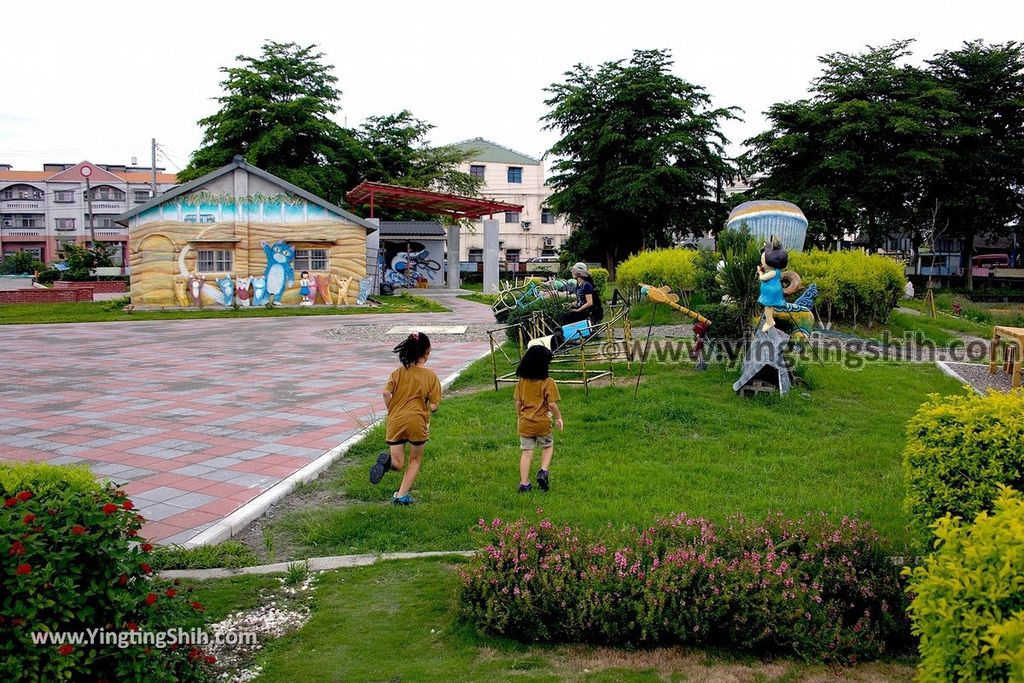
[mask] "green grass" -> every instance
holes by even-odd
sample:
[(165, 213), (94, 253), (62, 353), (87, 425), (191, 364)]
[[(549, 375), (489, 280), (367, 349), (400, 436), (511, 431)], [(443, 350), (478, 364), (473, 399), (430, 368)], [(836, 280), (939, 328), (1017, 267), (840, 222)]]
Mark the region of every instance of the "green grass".
[[(503, 680), (542, 681), (615, 681), (638, 682), (670, 680), (802, 680), (811, 676), (818, 680), (848, 675), (859, 680), (910, 681), (914, 670), (901, 663), (879, 663), (847, 668), (830, 668), (782, 660), (767, 662), (679, 648), (635, 650), (544, 644), (527, 645), (504, 639), (483, 636), (457, 617), (457, 566), (443, 559), (380, 563), (376, 565), (324, 573), (318, 578), (311, 619), (298, 631), (273, 640), (256, 658), (263, 669), (261, 683), (304, 681), (488, 681)], [(252, 606), (252, 595), (278, 580), (268, 577), (241, 577), (197, 584), (195, 597), (208, 605), (207, 616), (225, 613), (224, 605), (236, 599), (238, 609)]]
[(409, 313), (428, 312), (445, 312), (450, 310), (431, 300), (410, 295), (380, 298), (381, 306), (336, 308), (331, 306), (295, 307), (242, 307), (237, 310), (230, 308), (209, 306), (201, 310), (193, 309), (138, 311), (122, 311), (128, 300), (71, 303), (15, 304), (0, 305), (0, 324), (68, 323), (213, 318), (239, 318), (326, 315)]
[[(900, 465), (905, 423), (930, 392), (958, 393), (959, 385), (928, 365), (874, 363), (857, 372), (833, 365), (807, 367), (804, 373), (812, 388), (781, 398), (741, 399), (730, 388), (738, 373), (716, 366), (703, 374), (686, 367), (649, 364), (638, 399), (633, 399), (632, 382), (623, 376), (614, 387), (592, 388), (588, 399), (581, 388), (562, 385), (566, 432), (556, 434), (551, 493), (516, 494), (518, 451), (511, 386), (448, 398), (432, 423), (432, 435), (414, 494), (420, 503), (407, 509), (388, 505), (399, 476), (390, 473), (379, 487), (369, 485), (366, 472), (384, 443), (379, 427), (315, 484), (350, 499), (344, 507), (293, 511), (274, 524), (274, 533), (306, 556), (378, 551), (464, 549), (474, 547), (469, 531), (478, 519), (534, 517), (536, 507), (557, 522), (592, 529), (649, 524), (655, 517), (683, 512), (721, 520), (736, 512), (759, 517), (776, 510), (793, 516), (824, 511), (833, 515), (855, 514), (871, 522), (895, 545), (918, 540), (902, 510), (903, 490)], [(469, 369), (462, 388), (474, 381), (490, 382), (489, 358)]]
[(491, 306), (496, 300), (498, 296), (491, 294), (474, 293), (466, 295), (460, 295), (459, 298)]
[(238, 541), (227, 541), (219, 544), (187, 548), (180, 546), (161, 546), (154, 549), (152, 557), (152, 565), (158, 569), (183, 569), (217, 567), (232, 568), (256, 564), (256, 556), (248, 546)]

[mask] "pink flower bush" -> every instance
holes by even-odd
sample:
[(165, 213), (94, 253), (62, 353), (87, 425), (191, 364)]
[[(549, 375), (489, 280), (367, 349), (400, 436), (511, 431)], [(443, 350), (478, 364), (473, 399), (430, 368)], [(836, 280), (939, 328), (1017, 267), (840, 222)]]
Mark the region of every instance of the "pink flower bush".
[(821, 517), (789, 520), (777, 515), (758, 523), (737, 517), (718, 527), (705, 519), (679, 515), (643, 529), (597, 538), (543, 520), (534, 525), (524, 520), (477, 525), (486, 546), (462, 572), (461, 610), (481, 631), (533, 641), (651, 644), (703, 644), (730, 647), (752, 652), (773, 652), (831, 661), (871, 659), (903, 651), (911, 645), (904, 609), (906, 602), (898, 567), (886, 557), (877, 535), (863, 523), (846, 517), (837, 523)]

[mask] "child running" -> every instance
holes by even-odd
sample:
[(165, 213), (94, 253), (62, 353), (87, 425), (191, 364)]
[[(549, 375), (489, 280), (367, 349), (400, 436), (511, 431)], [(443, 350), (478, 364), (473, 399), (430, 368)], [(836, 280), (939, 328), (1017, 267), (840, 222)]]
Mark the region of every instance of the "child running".
[(530, 472), (533, 455), (537, 448), (542, 448), (541, 465), (537, 475), (537, 482), (542, 490), (549, 491), (549, 468), (553, 453), (553, 437), (551, 419), (553, 414), (559, 430), (564, 430), (564, 423), (557, 402), (561, 399), (556, 384), (549, 376), (549, 367), (552, 357), (551, 351), (542, 346), (529, 347), (518, 365), (516, 373), (519, 378), (514, 395), (516, 403), (521, 450), (519, 494), (531, 491)]
[(383, 393), (383, 398), (387, 409), (386, 438), (390, 451), (380, 453), (375, 464), (371, 467), (369, 476), (371, 484), (378, 484), (386, 473), (392, 469), (401, 471), (405, 465), (405, 445), (409, 444), (408, 461), (399, 490), (393, 495), (393, 503), (399, 505), (409, 505), (415, 502), (410, 493), (420, 468), (425, 445), (429, 437), (429, 423), (431, 414), (437, 411), (441, 398), (441, 385), (435, 373), (424, 367), (430, 355), (431, 348), (429, 338), (424, 333), (415, 332), (395, 347), (394, 352), (398, 354), (402, 366), (391, 373)]

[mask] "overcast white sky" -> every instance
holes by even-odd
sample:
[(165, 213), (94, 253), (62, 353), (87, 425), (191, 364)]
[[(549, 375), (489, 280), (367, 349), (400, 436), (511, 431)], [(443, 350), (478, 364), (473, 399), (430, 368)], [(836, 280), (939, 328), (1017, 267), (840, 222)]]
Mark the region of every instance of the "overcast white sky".
[(901, 38), (916, 38), (915, 57), (918, 61), (977, 37), (989, 42), (1024, 40), (1024, 1), (917, 0), (676, 2), (579, 0), (444, 1), (313, 2), (306, 0), (228, 2), (183, 0), (171, 3), (57, 1), (38, 5), (26, 2), (6, 3), (0, 15), (2, 74), (0, 81), (0, 161), (23, 170), (41, 169), (43, 162), (129, 163), (132, 156), (148, 166), (150, 138), (156, 137), (172, 162), (159, 161), (172, 171), (185, 164), (202, 137), (196, 120), (215, 111), (222, 66), (232, 65), (237, 54), (256, 55), (264, 39), (318, 44), (335, 70), (343, 96), (339, 122), (355, 127), (369, 115), (409, 110), (436, 126), (430, 142), (442, 144), (480, 136), (538, 157), (556, 138), (537, 121), (546, 111), (544, 89), (575, 63), (593, 64), (628, 57), (633, 49), (668, 48), (674, 53), (676, 74), (707, 89), (717, 105), (742, 107), (744, 120), (724, 127), (736, 153), (740, 141), (764, 129), (763, 111), (774, 102), (801, 98), (818, 70), (817, 56), (834, 51), (853, 52)]

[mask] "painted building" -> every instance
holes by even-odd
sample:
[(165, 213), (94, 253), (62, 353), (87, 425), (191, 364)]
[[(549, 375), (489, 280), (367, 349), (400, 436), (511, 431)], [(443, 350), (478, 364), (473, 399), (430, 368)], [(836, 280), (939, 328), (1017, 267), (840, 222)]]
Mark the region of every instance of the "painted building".
[[(85, 161), (75, 164), (44, 164), (43, 171), (19, 171), (6, 164), (0, 164), (0, 251), (4, 256), (24, 249), (46, 264), (58, 259), (58, 248), (61, 241), (92, 244), (91, 224), (97, 241), (111, 245), (115, 264), (122, 265), (127, 253), (127, 232), (123, 226), (116, 224), (115, 219), (130, 208), (148, 202), (152, 197), (152, 169), (148, 168), (100, 164)], [(177, 185), (176, 177), (157, 168), (157, 193), (162, 193)], [(89, 181), (92, 204), (91, 223), (86, 193), (86, 177)]]
[[(460, 166), (460, 170), (483, 180), (482, 197), (524, 206), (522, 212), (510, 212), (494, 215), (499, 223), (500, 256), (508, 265), (543, 256), (554, 257), (571, 231), (571, 226), (547, 207), (546, 203), (554, 190), (545, 183), (544, 161), (526, 155), (481, 138), (475, 138), (454, 144), (458, 148), (472, 151), (473, 158)], [(476, 231), (463, 231), (460, 249), (460, 261), (480, 261), (483, 257), (483, 232), (480, 221), (476, 221)]]
[(383, 283), (395, 288), (424, 287), (443, 287), (445, 275), (446, 232), (441, 223), (429, 221), (381, 221), (379, 230), (380, 246), (378, 267)]
[(231, 163), (118, 216), (117, 223), (127, 226), (130, 248), (132, 304), (143, 307), (194, 305), (198, 295), (204, 305), (260, 305), (268, 302), (293, 304), (300, 303), (300, 274), (304, 269), (322, 290), (325, 283), (335, 301), (341, 282), (353, 298), (366, 274), (366, 235), (378, 228), (373, 224), (244, 161), (240, 156)]

